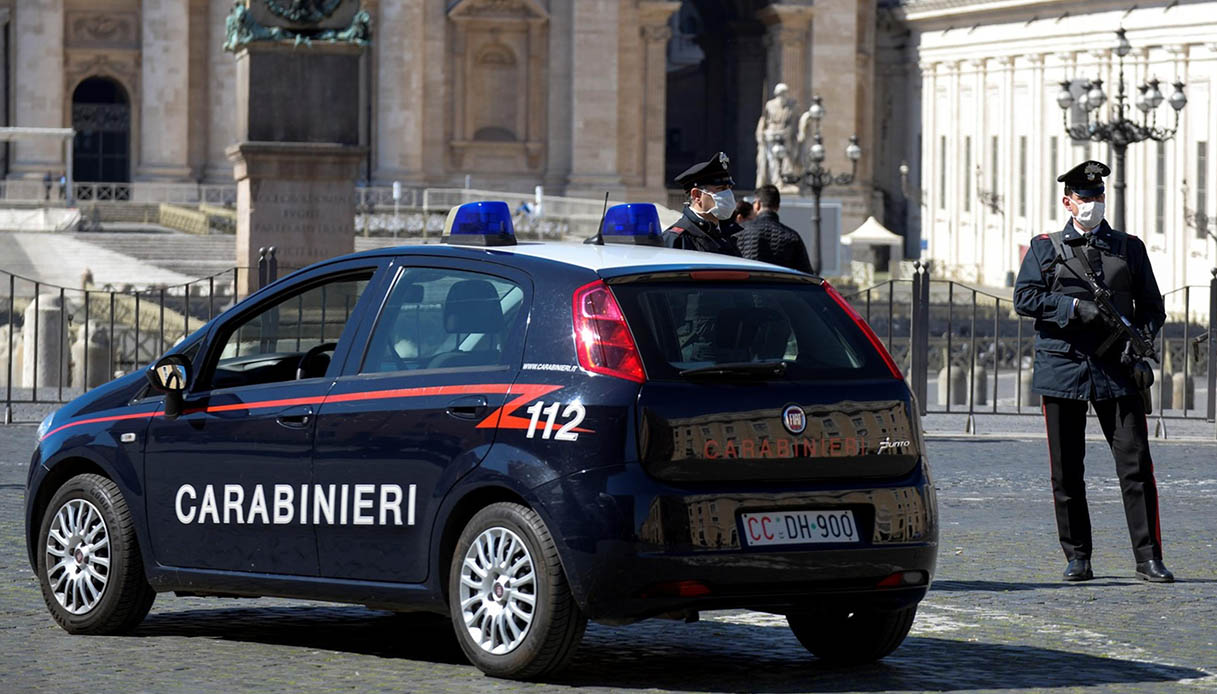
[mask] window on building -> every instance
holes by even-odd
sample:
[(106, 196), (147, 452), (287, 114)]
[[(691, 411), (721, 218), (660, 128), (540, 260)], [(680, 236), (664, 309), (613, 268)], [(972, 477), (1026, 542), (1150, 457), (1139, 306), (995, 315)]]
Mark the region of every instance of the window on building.
[(1207, 141), (1197, 141), (1196, 200), (1196, 232), (1198, 238), (1205, 238), (1208, 224), (1207, 207)]
[(1164, 142), (1156, 142), (1156, 184), (1155, 217), (1154, 231), (1159, 234), (1164, 233), (1165, 227), (1166, 181), (1166, 147)]
[(995, 195), (999, 189), (999, 165), (1000, 161), (999, 140), (997, 136), (992, 136), (991, 141), (991, 188), (990, 193)]
[(971, 211), (971, 199), (972, 195), (971, 178), (970, 173), (972, 169), (972, 140), (971, 136), (965, 136), (964, 146), (965, 145), (963, 175), (964, 186), (963, 209), (966, 213)]
[(1020, 217), (1027, 217), (1027, 150), (1028, 138), (1025, 136), (1019, 136), (1019, 172), (1018, 213)]
[(946, 136), (941, 136), (940, 141), (939, 176), (940, 180), (939, 201), (939, 209), (946, 210), (947, 180), (947, 140)]
[[(1053, 173), (1059, 168), (1059, 138), (1056, 136), (1051, 136), (1049, 142), (1049, 156), (1048, 160), (1049, 164), (1047, 168), (1049, 173), (1050, 191), (1047, 200), (1052, 201), (1056, 200), (1061, 191), (1060, 185), (1056, 180), (1057, 174)], [(1056, 217), (1060, 208), (1056, 203), (1049, 206), (1053, 213), (1053, 217)]]

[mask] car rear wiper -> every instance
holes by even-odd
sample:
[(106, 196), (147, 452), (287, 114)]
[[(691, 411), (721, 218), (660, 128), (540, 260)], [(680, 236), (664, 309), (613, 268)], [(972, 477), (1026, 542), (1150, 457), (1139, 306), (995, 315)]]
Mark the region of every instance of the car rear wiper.
[(769, 361), (767, 362), (739, 362), (715, 364), (709, 366), (686, 369), (679, 372), (680, 376), (711, 377), (715, 376), (730, 377), (745, 377), (776, 378), (784, 375), (787, 367), (786, 361)]

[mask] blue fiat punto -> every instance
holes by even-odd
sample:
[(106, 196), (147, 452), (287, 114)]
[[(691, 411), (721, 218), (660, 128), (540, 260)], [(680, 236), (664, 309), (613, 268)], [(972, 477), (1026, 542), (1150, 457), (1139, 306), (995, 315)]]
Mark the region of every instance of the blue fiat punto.
[(617, 624), (653, 617), (693, 618), (701, 610), (745, 608), (785, 615), (798, 640), (821, 659), (852, 664), (877, 660), (901, 645), (930, 583), (936, 562), (937, 512), (915, 403), (895, 363), (862, 319), (829, 284), (816, 277), (749, 260), (655, 247), (660, 226), (652, 205), (612, 207), (594, 244), (516, 243), (505, 203), (473, 203), (452, 210), (442, 245), (389, 248), (331, 259), (295, 273), (255, 293), (187, 338), (151, 366), (86, 393), (44, 420), (29, 471), (26, 514), (29, 555), (53, 619), (71, 634), (116, 633), (139, 625), (158, 593), (305, 598), (448, 614), (468, 659), (491, 675), (522, 679), (552, 673), (569, 661), (588, 619)]

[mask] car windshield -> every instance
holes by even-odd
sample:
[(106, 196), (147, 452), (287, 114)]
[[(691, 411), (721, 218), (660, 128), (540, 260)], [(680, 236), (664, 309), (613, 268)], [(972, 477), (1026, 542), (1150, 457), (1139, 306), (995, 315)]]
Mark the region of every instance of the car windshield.
[(821, 286), (800, 282), (735, 281), (731, 282), (667, 282), (614, 284), (613, 292), (619, 298), (651, 379), (675, 379), (711, 375), (742, 376), (756, 379), (817, 380), (884, 378), (889, 374), (881, 358), (852, 319), (839, 307)]

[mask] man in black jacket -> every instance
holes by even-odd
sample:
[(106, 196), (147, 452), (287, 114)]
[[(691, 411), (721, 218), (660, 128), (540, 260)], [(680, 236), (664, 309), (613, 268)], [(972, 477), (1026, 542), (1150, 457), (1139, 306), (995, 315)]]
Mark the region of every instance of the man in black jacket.
[(780, 222), (778, 212), (780, 205), (780, 193), (774, 185), (763, 185), (757, 190), (755, 205), (758, 213), (754, 219), (744, 224), (743, 229), (733, 237), (743, 257), (751, 259), (780, 265), (807, 273), (813, 273), (804, 243), (796, 231)]
[(1103, 219), (1105, 195), (1103, 178), (1111, 173), (1107, 164), (1088, 160), (1058, 178), (1065, 185), (1062, 202), (1072, 216), (1061, 232), (1036, 236), (1025, 256), (1013, 291), (1016, 312), (1035, 320), (1036, 337), (1032, 391), (1043, 396), (1053, 492), (1060, 543), (1068, 563), (1063, 579), (1075, 582), (1094, 578), (1091, 566), (1092, 538), (1084, 478), (1085, 432), (1088, 402), (1092, 405), (1116, 462), (1138, 577), (1153, 582), (1171, 582), (1175, 578), (1163, 564), (1157, 491), (1149, 447), (1145, 409), (1133, 374), (1121, 358), (1120, 344), (1110, 339), (1112, 328), (1104, 325), (1089, 285), (1080, 278), (1090, 275), (1111, 293), (1111, 302), (1133, 326), (1152, 337), (1165, 321), (1164, 305), (1143, 242), (1136, 237), (1111, 228)]

